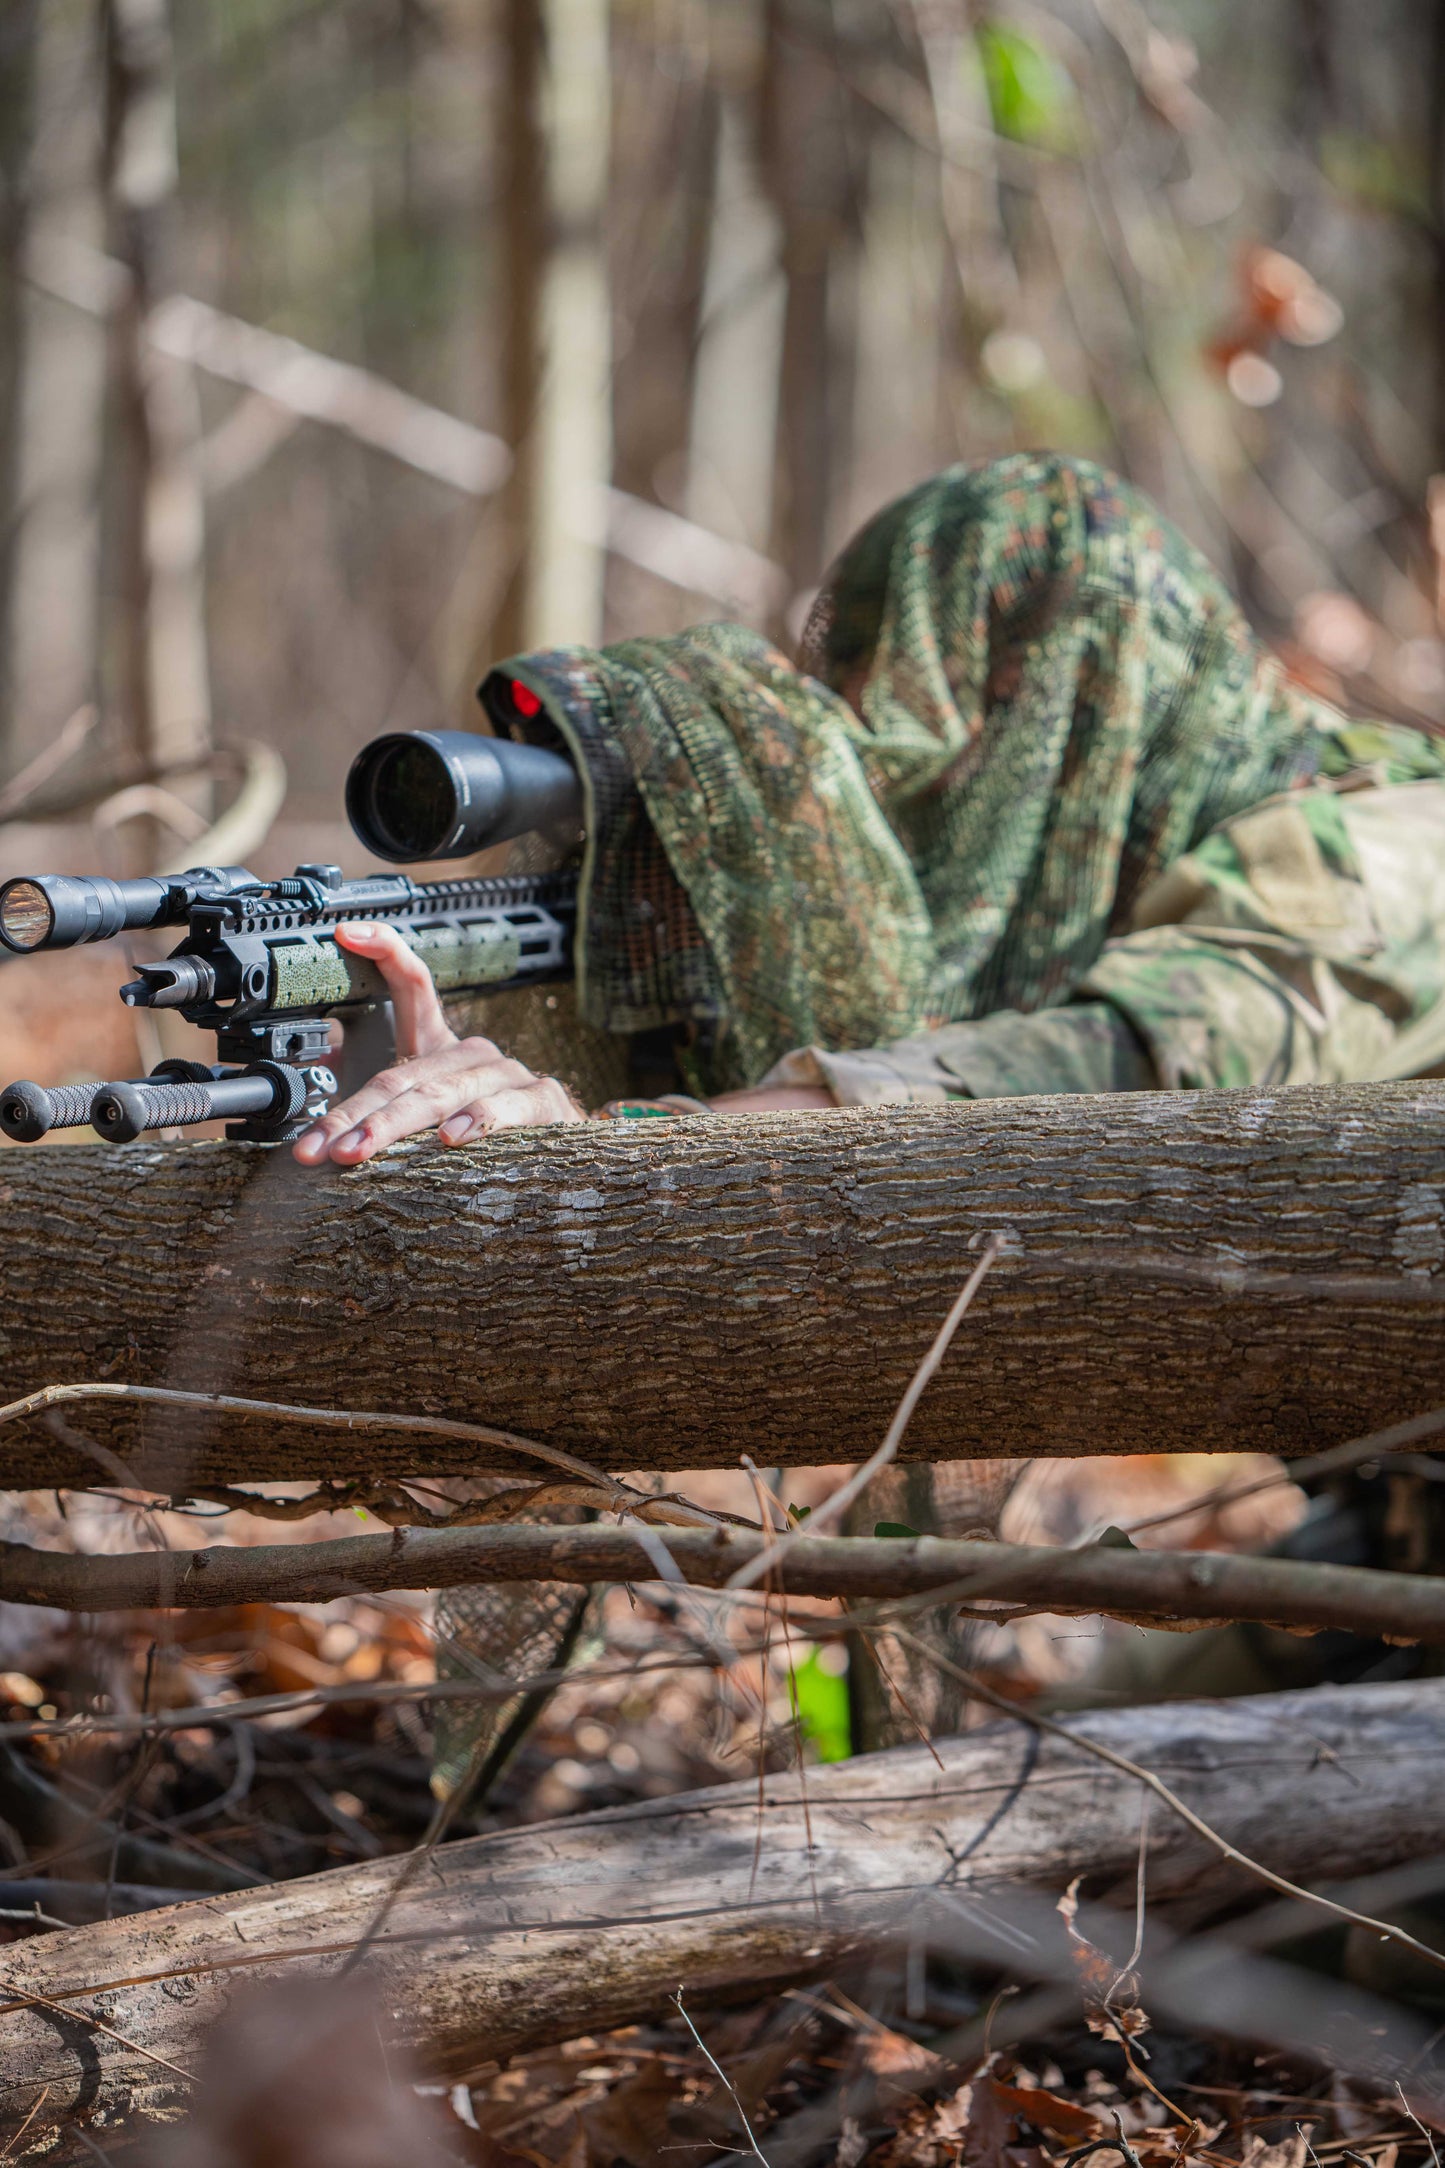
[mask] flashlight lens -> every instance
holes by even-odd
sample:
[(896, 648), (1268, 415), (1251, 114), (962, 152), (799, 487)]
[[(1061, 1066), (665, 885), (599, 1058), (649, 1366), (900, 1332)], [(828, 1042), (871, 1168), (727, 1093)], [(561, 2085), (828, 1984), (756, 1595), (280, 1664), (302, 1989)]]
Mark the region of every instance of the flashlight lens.
[(51, 905), (43, 890), (36, 883), (26, 880), (14, 880), (0, 892), (0, 933), (8, 945), (17, 950), (32, 950), (41, 947), (50, 935), (54, 922)]

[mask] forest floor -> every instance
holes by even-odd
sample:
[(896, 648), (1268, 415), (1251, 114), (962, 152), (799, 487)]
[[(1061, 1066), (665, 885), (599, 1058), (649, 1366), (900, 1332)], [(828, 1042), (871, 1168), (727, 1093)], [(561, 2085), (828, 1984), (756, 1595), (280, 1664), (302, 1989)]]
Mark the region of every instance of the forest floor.
[[(417, 2103), (442, 2157), (490, 2168), (578, 2168), (734, 2157), (867, 2168), (966, 2163), (972, 2168), (1186, 2168), (1396, 2167), (1440, 2160), (1402, 2102), (1252, 2044), (1162, 2030), (1102, 2037), (1078, 2019), (1055, 2020), (998, 2050), (990, 2036), (1017, 1989), (995, 1972), (894, 1957), (729, 2010), (679, 2008), (655, 2022), (522, 2055), (460, 2087), (424, 2088)], [(284, 1879), (404, 1850), (422, 1841), (433, 1816), (426, 1689), (435, 1662), (429, 1598), (96, 1618), (0, 1606), (0, 1718), (49, 1720), (88, 1710), (236, 1709), (124, 1748), (46, 1736), (0, 1747), (0, 1940), (14, 1942), (80, 1920), (132, 1910), (125, 1845), (137, 1837), (168, 1847), (186, 1881), (223, 1862), (261, 1880)], [(808, 1637), (831, 1607), (795, 1604), (763, 1650), (726, 1667), (697, 1663), (695, 1626), (677, 1610), (613, 1589), (574, 1679), (559, 1691), (479, 1815), (456, 1820), (451, 1836), (666, 1795), (846, 1752), (846, 1693), (832, 1645)], [(1002, 1531), (1016, 1540), (1068, 1541), (1107, 1525), (1171, 1514), (1148, 1539), (1172, 1547), (1255, 1549), (1297, 1519), (1304, 1501), (1286, 1481), (1220, 1511), (1192, 1502), (1271, 1468), (1261, 1461), (1163, 1457), (1034, 1465), (1009, 1500)], [(120, 1493), (56, 1501), (47, 1494), (9, 1500), (3, 1533), (48, 1547), (96, 1550), (316, 1537), (318, 1527), (231, 1514), (213, 1522), (139, 1510)], [(1035, 1618), (984, 1632), (975, 1660), (994, 1685), (1024, 1700), (1084, 1675), (1105, 1638), (1139, 1630), (1092, 1620)], [(739, 1475), (693, 1479), (699, 1502), (748, 1512), (756, 1504)], [(358, 1697), (246, 1717), (238, 1703), (325, 1688)], [(826, 1494), (835, 1471), (789, 1472), (782, 1495), (800, 1507)], [(415, 1689), (381, 1709), (363, 1696), (381, 1681)], [(43, 1878), (46, 1898), (5, 1906), (6, 1882), (20, 1895)], [(960, 2027), (972, 2028), (973, 2053), (953, 2053)], [(58, 1821), (61, 1795), (89, 1821)], [(353, 1515), (334, 1515), (336, 1532), (356, 1532)]]

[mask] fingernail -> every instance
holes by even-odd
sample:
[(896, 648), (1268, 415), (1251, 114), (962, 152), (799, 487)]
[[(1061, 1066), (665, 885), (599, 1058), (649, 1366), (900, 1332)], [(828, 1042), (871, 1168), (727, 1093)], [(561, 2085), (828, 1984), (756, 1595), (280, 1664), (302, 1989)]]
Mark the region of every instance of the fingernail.
[(467, 1114), (461, 1114), (450, 1118), (439, 1127), (438, 1135), (445, 1144), (456, 1144), (462, 1141), (479, 1126), (475, 1117)]
[(293, 1150), (295, 1158), (308, 1162), (313, 1161), (320, 1157), (324, 1150), (326, 1141), (324, 1132), (319, 1129), (312, 1129), (305, 1132), (295, 1140)]
[(364, 1126), (353, 1129), (345, 1133), (335, 1141), (333, 1149), (337, 1151), (350, 1151), (358, 1149), (368, 1142), (368, 1134)]

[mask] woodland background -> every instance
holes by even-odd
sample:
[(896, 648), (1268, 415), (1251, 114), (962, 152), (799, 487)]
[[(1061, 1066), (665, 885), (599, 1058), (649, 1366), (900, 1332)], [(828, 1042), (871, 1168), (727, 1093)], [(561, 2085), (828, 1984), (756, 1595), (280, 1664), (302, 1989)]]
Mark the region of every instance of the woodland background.
[[(615, 639), (735, 614), (790, 643), (830, 556), (872, 509), (944, 464), (1043, 445), (1101, 458), (1147, 488), (1232, 580), (1253, 619), (1309, 683), (1360, 711), (1445, 723), (1445, 0), (186, 0), (3, 0), (0, 31), (0, 871), (141, 871), (217, 855), (275, 873), (306, 857), (367, 866), (340, 813), (351, 754), (384, 728), (468, 725), (486, 663), (528, 645)], [(424, 1699), (435, 1657), (425, 1601), (83, 1618), (0, 1606), (0, 1710), (11, 1738), (93, 1706), (220, 1712), (167, 1733), (164, 1749), (0, 1751), (4, 1815), (28, 1801), (34, 1827), (0, 1822), (0, 1944), (164, 1898), (181, 1867), (186, 1890), (357, 1864), (416, 1843), (433, 1823)], [(784, 1995), (715, 2022), (722, 2082), (684, 2017), (546, 2051), (450, 2095), (449, 2159), (600, 2164), (737, 2146), (732, 2108), (791, 2114), (861, 2054), (875, 2074), (931, 2086), (928, 2043), (965, 2017), (994, 2039), (995, 1988), (879, 1973), (875, 1992)], [(1039, 2168), (1049, 2149), (1006, 2150), (1013, 2079), (1050, 2088), (1060, 2147), (1102, 2130), (1122, 2105), (1147, 2168), (1367, 2163), (1425, 2160), (1392, 2095), (1363, 2100), (1327, 2069), (1241, 2048), (1232, 2063), (1195, 2035), (1157, 2046), (1153, 2080), (1091, 2036), (938, 2103), (895, 2102), (886, 2134), (827, 2136), (844, 2168), (958, 2162), (968, 2126), (971, 2163)], [(730, 1671), (640, 1669), (689, 1646), (677, 1617), (616, 1590), (603, 1624), (623, 1673), (567, 1683), (486, 1809), (503, 1823), (640, 1800), (849, 1750), (847, 1665), (783, 1632)], [(1007, 1502), (972, 1470), (946, 1505), (1015, 1539), (1070, 1543), (1115, 1521), (1166, 1527), (1164, 1546), (1252, 1549), (1304, 1510), (1287, 1481), (1219, 1508), (1213, 1486), (1266, 1474), (1259, 1462), (1175, 1455), (1035, 1467)], [(127, 1076), (162, 1052), (115, 999), (120, 960), (104, 949), (3, 967), (0, 1077)], [(188, 1546), (212, 1531), (102, 1491), (6, 1503), (0, 1530), (50, 1550)], [(970, 1650), (1012, 1694), (1058, 1687), (1087, 1665), (1098, 1629), (1040, 1617)], [(237, 1695), (365, 1694), (376, 1682), (417, 1697), (374, 1712), (341, 1700), (264, 1730), (233, 1714)], [(1159, 2086), (1179, 2083), (1224, 2120), (1165, 2131)], [(85, 1806), (65, 1876), (38, 1883), (65, 1800)], [(692, 1485), (716, 1509), (758, 1510), (736, 1471)], [(230, 1514), (226, 1541), (276, 1542), (277, 1521)], [(793, 1471), (784, 1502), (815, 1503), (832, 1478)]]
[(435, 0), (10, 0), (0, 25), (0, 871), (178, 861), (260, 746), (285, 762), (284, 804), (259, 870), (309, 854), (364, 864), (340, 819), (340, 784), (353, 749), (384, 727), (469, 723), (483, 664), (527, 644), (623, 637), (733, 613), (791, 639), (829, 556), (875, 506), (944, 463), (1044, 445), (1099, 457), (1144, 485), (1227, 572), (1256, 620), (1315, 682), (1376, 713), (1445, 716), (1439, 473), (1445, 462), (1445, 7), (1439, 0)]

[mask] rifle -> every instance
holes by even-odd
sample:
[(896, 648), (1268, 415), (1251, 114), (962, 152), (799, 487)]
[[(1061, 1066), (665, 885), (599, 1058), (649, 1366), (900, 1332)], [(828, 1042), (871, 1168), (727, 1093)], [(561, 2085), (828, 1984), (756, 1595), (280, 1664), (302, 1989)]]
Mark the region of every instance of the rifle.
[[(421, 885), (401, 873), (345, 880), (337, 865), (308, 863), (282, 879), (260, 880), (243, 867), (197, 867), (175, 876), (119, 880), (90, 876), (27, 876), (0, 884), (0, 944), (17, 956), (105, 940), (129, 930), (185, 926), (185, 937), (165, 961), (141, 964), (119, 995), (130, 1008), (171, 1009), (217, 1037), (217, 1064), (166, 1059), (145, 1078), (49, 1088), (21, 1080), (0, 1091), (0, 1129), (17, 1142), (35, 1142), (56, 1128), (92, 1126), (105, 1141), (127, 1141), (146, 1131), (227, 1118), (227, 1137), (258, 1142), (289, 1142), (322, 1112), (340, 1087), (330, 1063), (331, 1021), (389, 1026), (386, 986), (375, 966), (338, 945), (333, 930), (343, 920), (374, 919), (396, 926), (445, 992), (494, 991), (571, 975), (578, 878), (573, 873), (463, 878)], [(571, 762), (547, 748), (455, 732), (391, 733), (362, 748), (347, 780), (346, 807), (356, 833), (378, 855), (397, 861), (463, 856), (535, 828), (579, 821), (581, 786)], [(534, 696), (513, 686), (521, 713)]]

